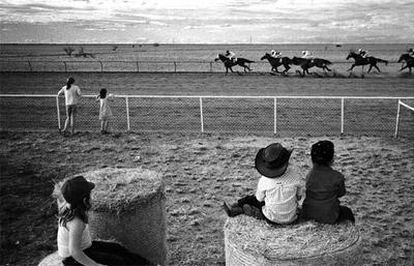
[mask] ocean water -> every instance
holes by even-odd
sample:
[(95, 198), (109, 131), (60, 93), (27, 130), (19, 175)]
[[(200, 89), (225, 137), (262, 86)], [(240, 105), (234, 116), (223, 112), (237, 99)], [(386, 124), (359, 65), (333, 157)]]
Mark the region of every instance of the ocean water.
[[(414, 47), (414, 43), (400, 44), (344, 44), (340, 45), (331, 43), (331, 44), (220, 44), (213, 45), (209, 44), (0, 44), (0, 71), (24, 71), (28, 70), (47, 71), (65, 71), (98, 71), (102, 68), (96, 61), (121, 61), (119, 62), (106, 62), (102, 69), (109, 71), (134, 71), (138, 68), (141, 71), (210, 71), (213, 67), (213, 71), (223, 71), (222, 66), (218, 63), (209, 66), (209, 62), (213, 62), (218, 53), (224, 53), (227, 49), (235, 52), (237, 57), (247, 58), (258, 63), (253, 68), (257, 71), (269, 71), (269, 66), (266, 61), (259, 60), (263, 55), (273, 49), (280, 51), (287, 57), (300, 56), (303, 50), (309, 50), (315, 57), (327, 59), (337, 64), (337, 68), (344, 72), (351, 64), (353, 60), (345, 61), (350, 50), (356, 50), (361, 47), (368, 51), (370, 55), (396, 63), (400, 55), (406, 52), (408, 48)], [(84, 52), (93, 54), (95, 58), (68, 56), (63, 49), (68, 47), (73, 48), (76, 55), (82, 48)], [(396, 64), (388, 70), (392, 72), (398, 71), (400, 64)], [(69, 62), (64, 66), (61, 62), (63, 61)], [(178, 62), (174, 67), (171, 62)], [(31, 61), (30, 67), (26, 61)], [(74, 66), (73, 62), (78, 62)]]

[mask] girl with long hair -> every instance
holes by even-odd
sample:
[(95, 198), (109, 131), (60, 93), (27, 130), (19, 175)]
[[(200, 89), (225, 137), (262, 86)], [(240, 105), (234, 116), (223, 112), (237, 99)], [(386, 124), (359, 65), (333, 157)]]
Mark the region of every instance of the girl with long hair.
[(65, 98), (66, 114), (66, 118), (64, 127), (62, 131), (64, 133), (66, 133), (69, 126), (70, 126), (70, 133), (74, 135), (75, 125), (75, 119), (77, 111), (77, 105), (81, 96), (81, 91), (79, 87), (75, 85), (74, 84), (75, 80), (73, 77), (69, 77), (65, 86), (64, 85), (58, 93), (57, 96), (64, 94)]
[(58, 228), (57, 239), (58, 253), (62, 260), (63, 265), (85, 265), (89, 266), (112, 265), (152, 265), (150, 262), (136, 254), (132, 253), (117, 243), (102, 241), (92, 241), (89, 228), (88, 219), (88, 212), (91, 208), (91, 192), (95, 186), (95, 184), (86, 180), (83, 176), (77, 176), (55, 185), (53, 196), (57, 199), (58, 211)]

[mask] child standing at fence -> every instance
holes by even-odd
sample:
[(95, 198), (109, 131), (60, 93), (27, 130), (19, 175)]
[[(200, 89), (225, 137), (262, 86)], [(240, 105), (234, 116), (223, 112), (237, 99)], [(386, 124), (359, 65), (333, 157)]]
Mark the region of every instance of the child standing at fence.
[(228, 205), (225, 201), (223, 206), (228, 216), (233, 217), (240, 214), (245, 214), (259, 219), (263, 219), (272, 224), (289, 224), (294, 222), (298, 217), (298, 208), (303, 201), (304, 195), (304, 183), (299, 173), (291, 166), (289, 168), (289, 159), (293, 150), (288, 150), (278, 143), (274, 143), (264, 148), (260, 149), (255, 158), (255, 167), (261, 176), (258, 182), (257, 189), (255, 195), (250, 195), (242, 198), (232, 205)]
[(58, 253), (62, 260), (63, 265), (137, 265), (151, 265), (150, 262), (136, 254), (130, 252), (125, 248), (118, 244), (113, 242), (99, 241), (92, 241), (90, 234), (88, 220), (88, 211), (91, 207), (91, 192), (95, 186), (95, 184), (86, 180), (83, 176), (77, 176), (66, 180), (62, 183), (56, 184), (53, 195), (57, 200), (58, 208), (58, 230), (57, 239)]
[(344, 206), (340, 206), (339, 198), (345, 195), (346, 192), (343, 174), (340, 173), (331, 168), (334, 158), (334, 145), (331, 141), (325, 140), (313, 144), (311, 148), (311, 156), (313, 167), (306, 178), (306, 198), (303, 204), (303, 216), (307, 219), (312, 219), (322, 223), (326, 223), (331, 224), (347, 220), (349, 220), (354, 223), (355, 219), (352, 210)]
[(99, 119), (101, 122), (101, 133), (104, 134), (108, 133), (109, 123), (110, 120), (113, 116), (108, 101), (114, 96), (111, 94), (107, 95), (107, 90), (104, 88), (100, 90), (100, 94), (98, 95), (96, 99), (100, 101)]
[(67, 117), (66, 118), (64, 127), (62, 131), (64, 133), (68, 132), (67, 131), (69, 125), (71, 134), (74, 134), (75, 126), (75, 120), (77, 112), (77, 105), (81, 96), (81, 91), (79, 87), (75, 85), (74, 84), (75, 81), (73, 77), (69, 77), (67, 80), (66, 86), (62, 87), (63, 88), (59, 91), (57, 97), (64, 93), (65, 99), (66, 113)]

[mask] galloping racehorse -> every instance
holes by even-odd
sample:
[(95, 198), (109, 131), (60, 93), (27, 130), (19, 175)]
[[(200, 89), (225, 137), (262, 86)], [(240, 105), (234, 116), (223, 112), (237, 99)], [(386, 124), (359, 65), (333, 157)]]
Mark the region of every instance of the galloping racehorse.
[(408, 67), (410, 75), (412, 73), (412, 69), (414, 66), (414, 58), (412, 57), (407, 53), (406, 54), (402, 54), (399, 59), (398, 62), (399, 63), (403, 61), (405, 61), (406, 65), (400, 68), (402, 69), (398, 70), (401, 71), (405, 69), (406, 67), (407, 69)]
[(238, 58), (234, 61), (233, 61), (229, 59), (224, 55), (222, 54), (218, 54), (217, 58), (215, 58), (215, 61), (221, 60), (223, 62), (226, 69), (226, 75), (227, 75), (229, 68), (234, 74), (234, 72), (232, 69), (233, 66), (238, 65), (244, 68), (244, 72), (248, 72), (246, 70), (247, 68), (250, 72), (252, 70), (245, 64), (247, 63), (251, 63), (255, 62), (244, 58)]
[[(271, 69), (272, 72), (281, 73), (285, 75), (286, 73), (290, 68), (289, 64), (292, 64), (291, 59), (287, 57), (276, 58), (271, 56), (269, 53), (265, 53), (265, 55), (260, 59), (262, 60), (267, 59), (270, 64), (272, 68)], [(285, 69), (284, 71), (280, 72), (278, 71), (278, 67), (280, 66), (283, 65)]]
[(304, 73), (300, 73), (302, 77), (305, 76), (305, 73), (310, 74), (309, 69), (315, 66), (315, 67), (322, 68), (325, 72), (326, 74), (326, 70), (331, 71), (327, 66), (333, 63), (329, 61), (324, 59), (318, 58), (312, 58), (314, 59), (309, 58), (305, 58), (293, 57), (291, 60), (294, 65), (297, 65), (301, 67)]
[[(385, 65), (389, 64), (387, 60), (380, 59), (372, 56), (368, 56), (367, 58), (362, 57), (361, 55), (352, 51), (350, 51), (350, 52), (346, 58), (346, 60), (349, 60), (349, 58), (353, 58), (355, 62), (354, 63), (348, 71), (352, 71), (355, 66), (361, 66), (368, 65), (369, 63), (370, 66), (367, 72), (368, 74), (371, 70), (373, 66), (374, 67), (379, 71), (377, 72), (381, 72), (377, 65), (377, 63), (385, 63)], [(352, 74), (351, 72), (350, 75)]]

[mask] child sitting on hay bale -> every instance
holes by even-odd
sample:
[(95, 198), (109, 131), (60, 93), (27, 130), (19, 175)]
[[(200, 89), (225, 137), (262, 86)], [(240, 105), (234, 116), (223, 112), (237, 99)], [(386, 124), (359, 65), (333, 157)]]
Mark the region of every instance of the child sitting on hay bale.
[(244, 214), (255, 217), (259, 219), (264, 219), (271, 224), (289, 224), (294, 222), (298, 216), (298, 208), (303, 201), (304, 197), (304, 185), (299, 173), (296, 172), (292, 167), (288, 167), (292, 150), (289, 151), (277, 142), (264, 148), (260, 149), (255, 158), (255, 167), (262, 176), (260, 177), (255, 195), (250, 195), (238, 200), (238, 202), (230, 206), (225, 201), (223, 206), (228, 216), (233, 217), (240, 214)]
[(65, 181), (62, 185), (56, 183), (53, 196), (57, 198), (58, 208), (58, 232), (57, 237), (58, 253), (62, 260), (63, 265), (152, 265), (149, 262), (137, 255), (130, 252), (119, 244), (110, 242), (98, 241), (92, 241), (91, 238), (88, 223), (88, 211), (91, 207), (90, 198), (91, 191), (95, 186), (95, 184), (86, 180), (83, 176), (76, 176)]
[(324, 140), (326, 141), (320, 141), (312, 145), (311, 150), (311, 155), (313, 167), (306, 178), (306, 198), (303, 204), (303, 217), (306, 219), (312, 219), (322, 223), (332, 224), (347, 220), (349, 220), (354, 223), (355, 219), (351, 209), (345, 206), (341, 206), (338, 198), (344, 196), (346, 192), (343, 174), (330, 168), (333, 162), (334, 152), (334, 144), (330, 141)]

